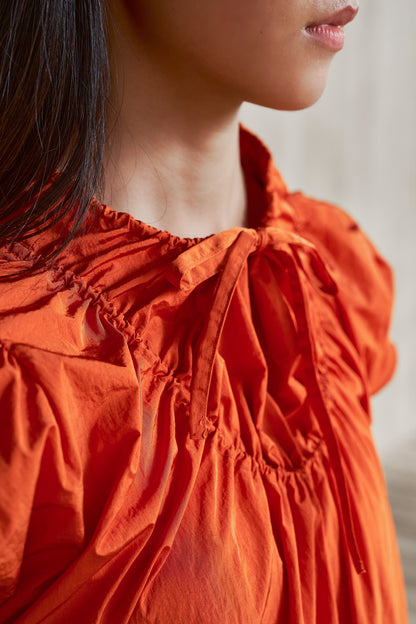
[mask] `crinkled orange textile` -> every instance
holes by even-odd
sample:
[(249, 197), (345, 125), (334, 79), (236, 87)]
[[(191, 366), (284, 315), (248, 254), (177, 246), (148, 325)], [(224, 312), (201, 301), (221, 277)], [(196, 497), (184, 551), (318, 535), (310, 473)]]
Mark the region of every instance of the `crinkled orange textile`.
[[(396, 356), (387, 336), (391, 302), (391, 271), (349, 216), (335, 207), (288, 192), (263, 144), (242, 128), (241, 151), (249, 198), (249, 228), (237, 228), (203, 239), (179, 239), (93, 202), (95, 213), (87, 232), (50, 270), (0, 284), (1, 391), (0, 418), (1, 481), (0, 622), (28, 623), (287, 624), (404, 624), (407, 620), (401, 571), (384, 481), (370, 432), (369, 396), (391, 377)], [(2, 251), (1, 274), (27, 267), (54, 242), (54, 230)]]

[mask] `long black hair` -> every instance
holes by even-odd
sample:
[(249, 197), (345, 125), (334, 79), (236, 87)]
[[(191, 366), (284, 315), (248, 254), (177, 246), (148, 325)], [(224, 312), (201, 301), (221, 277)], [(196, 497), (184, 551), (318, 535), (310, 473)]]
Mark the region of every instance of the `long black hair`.
[(1, 0), (0, 21), (0, 245), (13, 241), (25, 239), (49, 227), (71, 211), (72, 229), (54, 255), (70, 242), (86, 217), (91, 199), (101, 182), (103, 153), (106, 135), (106, 117), (110, 82), (106, 9), (104, 0)]

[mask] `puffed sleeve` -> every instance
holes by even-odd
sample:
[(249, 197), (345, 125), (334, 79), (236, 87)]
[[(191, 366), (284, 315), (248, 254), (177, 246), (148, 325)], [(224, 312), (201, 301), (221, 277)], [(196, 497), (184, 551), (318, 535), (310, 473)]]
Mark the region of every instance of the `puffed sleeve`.
[(296, 226), (299, 234), (314, 244), (328, 267), (338, 287), (338, 303), (343, 325), (359, 353), (363, 364), (369, 393), (373, 394), (390, 380), (396, 365), (396, 351), (389, 338), (389, 332), (393, 300), (393, 277), (392, 270), (354, 220), (338, 207), (308, 198), (300, 193), (295, 193), (288, 198), (295, 211)]
[(32, 509), (32, 505), (42, 458), (48, 424), (51, 417), (51, 408), (42, 390), (25, 367), (21, 365), (15, 355), (13, 348), (0, 344), (0, 604), (13, 593), (19, 576)]

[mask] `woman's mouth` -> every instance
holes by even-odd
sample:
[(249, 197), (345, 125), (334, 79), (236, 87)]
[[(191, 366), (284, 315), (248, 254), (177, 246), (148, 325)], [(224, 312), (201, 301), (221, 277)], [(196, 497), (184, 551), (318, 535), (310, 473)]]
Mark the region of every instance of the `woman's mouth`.
[(305, 29), (306, 34), (313, 40), (334, 52), (339, 51), (344, 47), (345, 35), (343, 27), (354, 19), (358, 11), (358, 5), (349, 5), (340, 11), (327, 17), (322, 17), (317, 21), (307, 25)]

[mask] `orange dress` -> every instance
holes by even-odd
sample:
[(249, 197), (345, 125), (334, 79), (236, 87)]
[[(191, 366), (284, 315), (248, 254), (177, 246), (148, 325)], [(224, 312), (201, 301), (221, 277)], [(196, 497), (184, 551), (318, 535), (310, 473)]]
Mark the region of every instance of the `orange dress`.
[[(241, 128), (241, 156), (247, 182), (250, 227), (234, 229), (202, 239), (180, 239), (93, 202), (90, 222), (84, 235), (46, 271), (0, 283), (0, 482), (0, 621), (24, 624), (156, 623), (161, 624), (404, 624), (407, 620), (401, 569), (383, 476), (371, 436), (369, 397), (389, 379), (395, 366), (395, 352), (387, 337), (391, 302), (391, 271), (350, 217), (336, 207), (288, 192), (265, 147), (249, 132)], [(57, 233), (53, 230), (1, 251), (1, 274), (25, 268), (54, 244)]]

